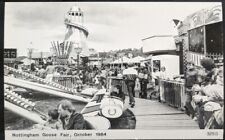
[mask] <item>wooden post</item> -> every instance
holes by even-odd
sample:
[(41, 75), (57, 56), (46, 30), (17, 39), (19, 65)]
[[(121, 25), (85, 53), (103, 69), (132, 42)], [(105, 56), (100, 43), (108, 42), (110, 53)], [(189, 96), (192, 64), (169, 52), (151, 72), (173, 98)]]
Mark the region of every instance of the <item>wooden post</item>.
[(206, 42), (206, 26), (203, 26), (204, 36), (204, 54), (205, 56), (207, 52), (207, 48), (206, 50), (207, 47)]

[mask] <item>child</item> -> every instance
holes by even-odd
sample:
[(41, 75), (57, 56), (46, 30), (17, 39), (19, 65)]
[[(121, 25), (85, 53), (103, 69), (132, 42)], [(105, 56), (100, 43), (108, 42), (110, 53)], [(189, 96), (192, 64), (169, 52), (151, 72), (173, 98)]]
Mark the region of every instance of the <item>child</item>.
[(52, 109), (48, 111), (48, 121), (44, 124), (35, 124), (33, 127), (33, 129), (41, 130), (45, 130), (58, 129), (63, 129), (61, 121), (57, 118), (59, 118), (59, 114), (57, 109)]
[(48, 120), (44, 125), (44, 126), (49, 127), (52, 129), (62, 129), (62, 123), (58, 120), (59, 116), (58, 110), (56, 109), (51, 109), (53, 110), (49, 110), (48, 113), (49, 119)]

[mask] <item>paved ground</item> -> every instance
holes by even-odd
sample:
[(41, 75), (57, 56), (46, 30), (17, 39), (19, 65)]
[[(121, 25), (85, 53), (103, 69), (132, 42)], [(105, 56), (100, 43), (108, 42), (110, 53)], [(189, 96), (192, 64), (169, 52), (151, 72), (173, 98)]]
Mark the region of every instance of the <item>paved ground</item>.
[(131, 109), (135, 115), (137, 121), (136, 125), (136, 129), (142, 129), (146, 130), (151, 129), (149, 130), (163, 129), (167, 130), (170, 129), (199, 129), (197, 122), (193, 120), (182, 111), (167, 105), (168, 104), (158, 102), (157, 100), (154, 100), (135, 98), (136, 104), (134, 108), (130, 108), (128, 104), (128, 97), (126, 97), (126, 101), (125, 106)]

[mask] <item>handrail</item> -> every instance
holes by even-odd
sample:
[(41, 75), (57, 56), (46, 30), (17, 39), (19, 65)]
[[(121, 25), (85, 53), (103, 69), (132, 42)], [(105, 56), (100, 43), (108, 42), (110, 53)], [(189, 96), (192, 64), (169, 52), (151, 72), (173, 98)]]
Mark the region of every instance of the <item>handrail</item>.
[(61, 75), (57, 76), (53, 76), (53, 82), (57, 83), (65, 87), (78, 90), (78, 88), (82, 88), (82, 82), (79, 78), (78, 76), (74, 75)]
[(11, 103), (5, 100), (4, 102), (4, 106), (6, 109), (15, 113), (36, 123), (43, 124), (46, 122), (47, 121), (45, 121), (37, 114), (35, 112), (29, 111), (23, 108), (13, 104), (14, 103)]
[(166, 80), (160, 79), (159, 82), (160, 93), (161, 101), (165, 102), (169, 105), (179, 108), (184, 110), (185, 102), (186, 99), (185, 88), (184, 82), (180, 82), (176, 81)]

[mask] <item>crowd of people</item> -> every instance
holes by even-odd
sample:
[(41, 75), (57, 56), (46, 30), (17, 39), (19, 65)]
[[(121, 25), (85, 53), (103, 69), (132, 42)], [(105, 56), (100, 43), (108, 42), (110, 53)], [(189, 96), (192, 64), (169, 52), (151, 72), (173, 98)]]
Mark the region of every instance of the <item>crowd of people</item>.
[(201, 129), (208, 128), (223, 128), (223, 110), (224, 106), (223, 83), (223, 66), (218, 67), (217, 68), (212, 59), (208, 58), (205, 58), (201, 60), (201, 67), (194, 65), (194, 63), (193, 62), (189, 62), (187, 66), (186, 81), (186, 91), (187, 95), (186, 102), (185, 108), (186, 106), (186, 113), (191, 116), (194, 120), (198, 121), (199, 126)]
[(122, 78), (122, 79), (126, 85), (127, 90), (128, 92), (129, 100), (131, 107), (134, 107), (135, 103), (134, 99), (135, 95), (135, 93), (138, 93), (139, 97), (147, 99), (148, 94), (147, 93), (147, 85), (149, 82), (154, 83), (154, 90), (155, 91), (150, 94), (150, 100), (153, 94), (159, 97), (158, 79), (161, 78), (165, 77), (165, 67), (162, 67), (160, 72), (159, 70), (154, 71), (152, 75), (150, 75), (148, 68), (149, 67), (145, 65), (143, 66), (131, 64), (124, 65), (119, 67), (119, 66), (114, 67), (106, 66), (97, 67), (96, 65), (92, 66), (87, 66), (80, 68), (78, 68), (71, 63), (72, 64), (68, 63), (68, 65), (54, 65), (52, 59), (48, 59), (48, 61), (42, 65), (38, 65), (34, 63), (31, 64), (30, 67), (16, 67), (21, 71), (25, 71), (33, 74), (37, 76), (45, 79), (49, 81), (52, 81), (54, 77), (62, 75), (68, 75), (77, 77), (77, 81), (81, 81), (81, 83), (86, 85), (90, 87), (97, 87), (98, 89), (107, 88), (107, 78), (110, 77), (118, 77)]
[[(29, 71), (40, 77), (51, 81), (55, 75), (76, 75), (81, 79), (82, 83), (90, 86), (94, 86), (98, 88), (98, 89), (107, 88), (107, 77), (119, 77), (123, 80), (126, 85), (127, 90), (127, 94), (129, 98), (129, 103), (131, 107), (135, 107), (135, 93), (138, 92), (140, 98), (144, 98), (147, 99), (148, 93), (147, 91), (148, 83), (153, 84), (153, 92), (150, 93), (150, 100), (154, 94), (160, 101), (161, 97), (159, 90), (159, 79), (168, 79), (166, 72), (166, 68), (162, 66), (160, 69), (156, 69), (150, 74), (148, 65), (140, 66), (132, 64), (128, 64), (124, 66), (117, 67), (101, 66), (103, 67), (91, 66), (86, 66), (81, 69), (77, 69), (68, 65), (65, 67), (58, 67), (54, 65), (49, 61), (46, 65), (39, 66), (32, 63)], [(194, 120), (198, 121), (199, 126), (201, 129), (206, 128), (223, 128), (223, 109), (224, 105), (223, 84), (223, 67), (217, 67), (212, 59), (208, 58), (201, 59), (201, 66), (196, 66), (193, 62), (189, 62), (187, 66), (186, 77), (186, 104), (185, 102), (186, 113), (191, 116)], [(122, 85), (114, 85), (115, 89), (112, 95), (120, 98), (125, 102), (125, 94), (122, 89)], [(49, 113), (53, 115), (51, 118), (54, 120), (54, 112), (56, 113), (56, 110)], [(25, 69), (17, 68), (20, 70), (24, 70)]]
[[(131, 107), (135, 107), (135, 101), (134, 97), (135, 97), (137, 92), (138, 96), (138, 97), (142, 98), (147, 99), (148, 94), (147, 90), (148, 86), (148, 83), (151, 83), (153, 86), (154, 92), (151, 92), (157, 94), (156, 96), (160, 97), (159, 96), (159, 88), (157, 89), (158, 84), (157, 83), (158, 79), (161, 78), (165, 78), (166, 76), (165, 71), (165, 67), (160, 68), (163, 70), (157, 72), (157, 71), (152, 74), (151, 76), (147, 65), (141, 66), (135, 65), (131, 63), (129, 63), (129, 64), (125, 66), (112, 68), (108, 67), (104, 67), (100, 69), (98, 69), (94, 79), (96, 85), (100, 84), (100, 88), (106, 88), (106, 79), (109, 77), (115, 77), (120, 78), (120, 82), (117, 82), (116, 86), (118, 86), (118, 84), (122, 85), (121, 82), (122, 80), (125, 83), (127, 90), (126, 89), (129, 99), (129, 103)], [(93, 78), (88, 78), (91, 79)], [(114, 79), (117, 80), (119, 79)]]

